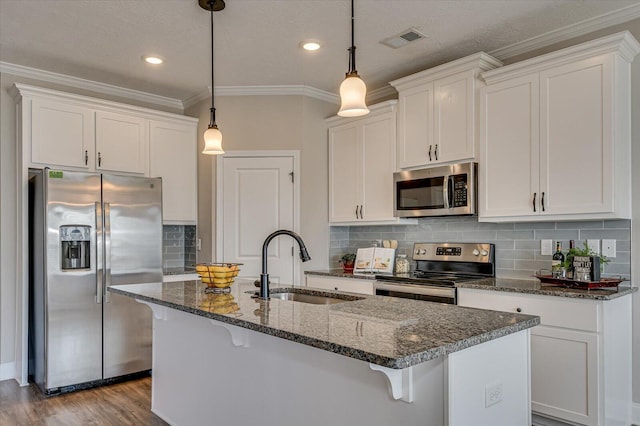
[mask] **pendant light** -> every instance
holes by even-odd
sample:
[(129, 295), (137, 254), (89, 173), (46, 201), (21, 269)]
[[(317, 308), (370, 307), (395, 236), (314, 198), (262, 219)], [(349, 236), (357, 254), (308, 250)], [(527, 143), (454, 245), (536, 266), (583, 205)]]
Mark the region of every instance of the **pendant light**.
[(213, 155), (221, 155), (225, 153), (222, 147), (222, 134), (218, 128), (215, 119), (214, 92), (215, 92), (214, 83), (214, 39), (213, 16), (213, 11), (220, 11), (225, 8), (225, 4), (223, 0), (198, 0), (199, 5), (204, 9), (210, 11), (211, 33), (211, 97), (210, 122), (207, 129), (204, 133), (204, 140), (205, 144), (202, 154)]
[(355, 58), (354, 27), (354, 0), (351, 0), (351, 47), (348, 49), (349, 53), (349, 68), (345, 78), (340, 87), (341, 106), (338, 115), (345, 117), (354, 117), (368, 114), (369, 110), (365, 102), (366, 92), (366, 85), (359, 76), (356, 70)]

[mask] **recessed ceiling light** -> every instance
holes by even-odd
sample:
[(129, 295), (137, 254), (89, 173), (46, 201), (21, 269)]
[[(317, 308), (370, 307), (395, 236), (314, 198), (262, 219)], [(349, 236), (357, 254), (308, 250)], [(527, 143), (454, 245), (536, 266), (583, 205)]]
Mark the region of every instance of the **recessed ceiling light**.
[(321, 47), (321, 43), (317, 40), (305, 40), (299, 43), (299, 45), (304, 49), (310, 51), (315, 51), (320, 49)]
[(147, 63), (154, 65), (158, 65), (163, 63), (163, 59), (160, 58), (156, 56), (143, 56), (142, 59)]

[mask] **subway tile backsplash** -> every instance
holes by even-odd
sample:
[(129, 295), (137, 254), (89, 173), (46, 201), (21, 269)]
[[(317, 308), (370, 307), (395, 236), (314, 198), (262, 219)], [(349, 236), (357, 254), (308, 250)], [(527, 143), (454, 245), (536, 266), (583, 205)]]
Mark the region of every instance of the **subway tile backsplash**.
[(331, 227), (330, 240), (330, 267), (339, 267), (338, 260), (344, 253), (355, 252), (357, 248), (370, 246), (373, 240), (398, 240), (398, 253), (407, 253), (410, 258), (413, 242), (475, 242), (494, 243), (496, 247), (496, 275), (500, 277), (530, 279), (538, 269), (550, 269), (551, 256), (542, 256), (540, 250), (540, 239), (552, 239), (555, 245), (556, 240), (562, 241), (563, 250), (567, 250), (571, 239), (575, 240), (578, 247), (582, 246), (586, 239), (616, 239), (617, 255), (603, 268), (604, 275), (622, 276), (630, 280), (631, 220), (552, 222), (498, 223), (477, 222), (477, 218), (463, 217), (448, 217), (444, 218), (420, 218), (417, 225), (402, 225)]
[(188, 225), (163, 225), (163, 268), (180, 268), (194, 265), (196, 262), (196, 226)]

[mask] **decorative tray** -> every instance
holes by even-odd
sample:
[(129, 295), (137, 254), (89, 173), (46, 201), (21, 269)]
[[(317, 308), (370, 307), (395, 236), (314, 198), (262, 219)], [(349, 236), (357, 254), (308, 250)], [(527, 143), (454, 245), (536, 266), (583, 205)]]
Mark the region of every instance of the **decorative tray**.
[(537, 274), (533, 276), (545, 284), (552, 284), (570, 288), (585, 289), (603, 288), (612, 287), (617, 287), (621, 282), (626, 281), (626, 279), (620, 278), (603, 278), (599, 281), (590, 281), (592, 282), (579, 281), (566, 278), (557, 278), (550, 275), (539, 275)]

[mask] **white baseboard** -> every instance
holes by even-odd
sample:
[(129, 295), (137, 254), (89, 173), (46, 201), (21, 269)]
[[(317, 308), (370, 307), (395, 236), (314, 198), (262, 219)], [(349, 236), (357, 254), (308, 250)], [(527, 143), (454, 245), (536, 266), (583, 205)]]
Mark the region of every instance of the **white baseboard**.
[(640, 426), (640, 403), (635, 403), (634, 401), (632, 408), (632, 424), (635, 425)]
[(15, 379), (16, 367), (15, 362), (7, 362), (9, 363), (4, 363), (0, 364), (0, 381), (11, 379)]

